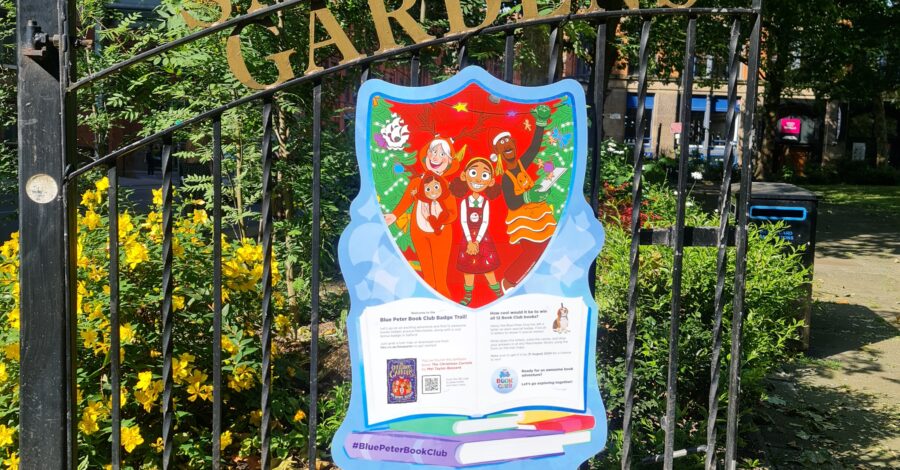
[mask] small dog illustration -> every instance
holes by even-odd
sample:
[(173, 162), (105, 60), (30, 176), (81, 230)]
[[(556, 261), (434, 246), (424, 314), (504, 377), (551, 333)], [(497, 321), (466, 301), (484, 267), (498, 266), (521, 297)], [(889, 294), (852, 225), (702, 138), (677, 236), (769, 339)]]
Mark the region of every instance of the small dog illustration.
[(569, 331), (568, 327), (569, 323), (568, 314), (568, 310), (562, 303), (557, 312), (557, 317), (553, 324), (553, 331), (559, 333), (566, 333)]

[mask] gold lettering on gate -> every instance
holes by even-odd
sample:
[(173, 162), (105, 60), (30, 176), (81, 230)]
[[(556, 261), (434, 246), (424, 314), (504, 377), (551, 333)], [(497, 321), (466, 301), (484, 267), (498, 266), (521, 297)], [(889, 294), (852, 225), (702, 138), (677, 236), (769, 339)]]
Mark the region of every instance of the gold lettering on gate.
[(204, 28), (226, 21), (231, 16), (232, 10), (232, 4), (227, 0), (196, 0), (197, 3), (210, 4), (215, 4), (219, 6), (220, 14), (219, 18), (213, 22), (208, 22), (197, 19), (187, 12), (187, 10), (181, 10), (181, 15), (188, 27), (193, 28), (201, 27)]
[(597, 0), (591, 0), (591, 1), (588, 7), (580, 9), (578, 12), (580, 14), (588, 13), (602, 10), (602, 8), (598, 5)]
[[(295, 76), (290, 64), (290, 57), (296, 50), (293, 48), (266, 56), (266, 59), (274, 63), (278, 72), (278, 76), (275, 81), (269, 84), (261, 84), (254, 79), (247, 68), (241, 49), (241, 42), (240, 35), (245, 25), (237, 26), (228, 38), (226, 42), (226, 54), (229, 67), (236, 78), (248, 88), (260, 90), (276, 86), (292, 78)], [(275, 35), (279, 35), (278, 27), (272, 26), (267, 29)]]
[[(695, 4), (697, 0), (685, 0), (683, 4), (678, 4), (670, 0), (659, 0), (658, 3), (660, 7), (684, 8), (690, 7)], [(634, 0), (636, 4), (638, 0)]]
[(379, 39), (380, 47), (374, 54), (378, 54), (399, 47), (394, 38), (390, 22), (391, 18), (396, 21), (412, 39), (415, 43), (419, 43), (434, 39), (434, 36), (428, 35), (420, 24), (414, 20), (408, 11), (415, 4), (416, 0), (404, 0), (400, 7), (388, 13), (384, 0), (368, 0), (369, 5), (375, 25), (377, 35)]
[(562, 16), (571, 12), (571, 0), (563, 0), (559, 6), (551, 12), (545, 15), (541, 15), (538, 8), (536, 0), (522, 0), (523, 19), (525, 20), (536, 19), (542, 17), (547, 17)]
[[(325, 70), (315, 62), (315, 53), (318, 49), (334, 45), (342, 56), (341, 65), (365, 57), (354, 45), (331, 11), (326, 6), (309, 11), (309, 34), (308, 65), (304, 75)], [(392, 20), (417, 44), (434, 39), (409, 12), (417, 0), (403, 0), (399, 7), (389, 12), (384, 0), (367, 0), (379, 41), (379, 48), (374, 54), (382, 53), (399, 47), (392, 30)], [(226, 54), (229, 67), (236, 78), (250, 89), (265, 89), (279, 85), (295, 76), (290, 64), (290, 58), (295, 52), (294, 48), (265, 56), (277, 68), (278, 76), (272, 83), (262, 84), (255, 80), (249, 72), (241, 50), (240, 34), (244, 25), (236, 27), (226, 42)], [(460, 0), (444, 0), (449, 27), (444, 36), (451, 36), (481, 29), (497, 21), (502, 6), (501, 0), (484, 0), (485, 19), (475, 27), (466, 24)], [(219, 15), (215, 21), (209, 22), (198, 19), (185, 9), (180, 12), (187, 25), (192, 28), (213, 26), (228, 21), (234, 8), (229, 0), (190, 0), (196, 4), (203, 4), (218, 7)], [(519, 21), (526, 21), (549, 17), (565, 16), (571, 12), (572, 0), (562, 0), (558, 7), (547, 13), (541, 14), (536, 0), (521, 0), (522, 16)], [(657, 0), (657, 6), (681, 9), (693, 6), (697, 0)], [(601, 11), (598, 0), (591, 0), (588, 6), (578, 9), (577, 13), (582, 14)], [(248, 13), (269, 7), (258, 0), (251, 0)], [(640, 0), (622, 0), (626, 9), (640, 9)], [(327, 38), (316, 42), (317, 23), (321, 25), (327, 34)], [(276, 36), (280, 33), (276, 26), (271, 26), (267, 29)]]
[(445, 0), (445, 4), (447, 11), (450, 29), (445, 35), (452, 35), (480, 29), (491, 24), (496, 20), (501, 8), (501, 0), (486, 0), (486, 13), (484, 21), (479, 25), (475, 27), (469, 27), (465, 23), (461, 6), (460, 0)]
[[(308, 66), (304, 74), (309, 74), (324, 69), (315, 63), (315, 51), (320, 48), (331, 45), (335, 45), (339, 50), (344, 59), (339, 62), (343, 64), (365, 56), (359, 53), (353, 45), (349, 38), (340, 26), (331, 11), (326, 8), (310, 11), (309, 28), (309, 49)], [(330, 38), (316, 43), (315, 37), (316, 23), (317, 18), (321, 24), (322, 24)]]

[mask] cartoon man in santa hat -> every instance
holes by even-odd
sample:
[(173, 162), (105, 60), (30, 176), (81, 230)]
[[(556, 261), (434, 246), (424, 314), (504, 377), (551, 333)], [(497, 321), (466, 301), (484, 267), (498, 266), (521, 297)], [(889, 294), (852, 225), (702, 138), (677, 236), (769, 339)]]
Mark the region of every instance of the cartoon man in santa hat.
[(541, 105), (532, 110), (536, 127), (530, 145), (524, 153), (519, 155), (516, 142), (510, 132), (501, 132), (495, 135), (492, 141), (492, 146), (502, 177), (501, 189), (509, 210), (506, 220), (510, 243), (522, 247), (521, 254), (506, 270), (501, 285), (505, 292), (521, 282), (543, 253), (557, 225), (552, 209), (544, 200), (537, 200), (530, 191), (536, 183), (527, 171), (540, 150), (544, 129), (548, 124), (551, 113), (550, 106)]

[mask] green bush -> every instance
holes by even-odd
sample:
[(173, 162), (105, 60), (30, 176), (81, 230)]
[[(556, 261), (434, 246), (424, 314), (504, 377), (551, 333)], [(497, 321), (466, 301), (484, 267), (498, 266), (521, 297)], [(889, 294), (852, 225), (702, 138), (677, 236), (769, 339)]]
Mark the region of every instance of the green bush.
[[(223, 432), (222, 436), (211, 436), (212, 365), (212, 266), (211, 222), (203, 199), (190, 199), (177, 192), (174, 213), (173, 378), (175, 454), (178, 468), (210, 468), (211, 438), (221, 438), (224, 459), (236, 466), (251, 465), (259, 451), (261, 354), (259, 346), (263, 249), (253, 238), (223, 239)], [(154, 189), (154, 202), (145, 215), (129, 209), (119, 215), (120, 272), (121, 402), (124, 468), (157, 468), (161, 449), (161, 331), (160, 322), (162, 255), (161, 191)], [(82, 195), (78, 218), (77, 375), (78, 458), (81, 468), (101, 468), (110, 462), (111, 405), (109, 368), (110, 352), (108, 226), (105, 191), (109, 184), (104, 177)], [(271, 391), (272, 448), (276, 461), (298, 461), (305, 457), (309, 387), (308, 327), (297, 328), (290, 316), (281, 262), (273, 261), (274, 306), (273, 383)], [(0, 248), (0, 309), (5, 316), (0, 332), (0, 459), (15, 459), (15, 440), (11, 438), (18, 422), (18, 239), (15, 235)], [(336, 417), (348, 398), (346, 387), (329, 390), (330, 381), (324, 381), (322, 411)], [(331, 349), (337, 329), (323, 330), (323, 355)], [(329, 438), (332, 417), (325, 417), (319, 440)]]
[[(746, 412), (762, 393), (762, 378), (793, 354), (789, 345), (798, 338), (801, 321), (797, 318), (794, 303), (802, 294), (808, 273), (799, 261), (801, 253), (775, 235), (782, 226), (766, 226), (767, 234), (751, 226), (749, 232), (748, 265), (745, 302), (747, 309), (743, 332), (742, 377), (742, 411)], [(673, 252), (671, 248), (660, 246), (641, 246), (635, 352), (635, 387), (633, 449), (634, 461), (663, 452), (664, 432), (661, 418), (665, 417)], [(687, 247), (684, 253), (679, 345), (676, 449), (705, 444), (714, 314), (717, 248)], [(607, 452), (594, 463), (596, 468), (618, 468), (622, 442), (621, 426), (624, 407), (625, 358), (628, 284), (630, 272), (630, 212), (626, 220), (604, 214), (607, 239), (597, 266), (596, 298), (599, 307), (601, 332), (598, 348), (598, 379), (610, 420), (610, 439)], [(664, 184), (648, 184), (644, 191), (644, 227), (666, 227), (674, 225), (676, 198), (672, 188)], [(727, 392), (727, 363), (729, 359), (735, 249), (729, 247), (725, 288), (720, 379), (720, 405), (724, 406)], [(701, 212), (689, 199), (686, 218), (688, 226), (718, 226), (718, 216)], [(605, 205), (631, 208), (630, 184), (618, 187), (618, 203)], [(697, 456), (679, 460), (679, 465), (703, 465)], [(719, 414), (720, 426), (724, 428), (724, 408)]]

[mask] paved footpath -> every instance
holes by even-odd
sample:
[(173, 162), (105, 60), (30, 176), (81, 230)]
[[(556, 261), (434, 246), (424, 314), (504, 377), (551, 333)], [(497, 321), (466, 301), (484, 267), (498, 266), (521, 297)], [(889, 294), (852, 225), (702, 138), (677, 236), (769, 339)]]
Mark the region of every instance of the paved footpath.
[[(773, 468), (900, 468), (900, 212), (863, 204), (834, 204), (825, 200), (820, 205), (814, 288), (815, 305), (812, 318), (810, 348), (807, 359), (787, 366), (770, 381), (770, 393), (759, 422), (769, 462)], [(900, 187), (894, 195), (900, 197)]]

